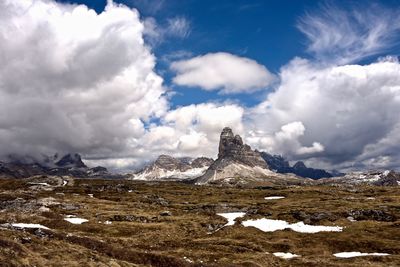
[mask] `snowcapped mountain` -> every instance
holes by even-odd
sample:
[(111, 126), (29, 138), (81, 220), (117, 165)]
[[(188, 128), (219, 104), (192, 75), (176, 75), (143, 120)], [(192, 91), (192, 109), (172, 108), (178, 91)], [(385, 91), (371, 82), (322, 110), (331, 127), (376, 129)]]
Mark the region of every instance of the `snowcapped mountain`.
[(174, 179), (179, 180), (188, 179), (192, 179), (200, 176), (204, 174), (208, 167), (212, 164), (213, 160), (209, 158), (202, 157), (194, 159), (188, 158), (176, 158), (166, 155), (160, 155), (153, 163), (147, 166), (138, 172), (130, 175), (128, 179), (135, 180), (153, 180)]

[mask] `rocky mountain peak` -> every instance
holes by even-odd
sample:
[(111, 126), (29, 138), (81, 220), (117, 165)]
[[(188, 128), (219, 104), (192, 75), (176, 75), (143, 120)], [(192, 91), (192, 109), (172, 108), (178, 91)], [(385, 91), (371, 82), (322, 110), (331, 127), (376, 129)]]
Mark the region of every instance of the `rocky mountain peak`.
[(258, 166), (266, 168), (267, 164), (262, 158), (259, 152), (252, 150), (250, 146), (243, 143), (243, 141), (240, 135), (235, 135), (230, 127), (225, 127), (222, 131), (220, 137), (219, 148), (218, 159), (223, 159), (223, 158), (241, 162), (247, 165), (252, 166)]
[[(154, 163), (154, 165), (155, 165), (162, 168), (166, 170), (185, 169), (187, 169), (187, 167), (183, 162), (176, 158), (166, 155), (160, 155), (156, 160)], [(186, 168), (182, 168), (185, 167), (186, 167)]]
[(83, 162), (80, 155), (76, 153), (72, 153), (74, 154), (67, 154), (60, 159), (60, 160), (55, 163), (57, 167), (68, 167), (83, 168), (87, 168), (87, 167)]
[(198, 179), (198, 183), (206, 183), (213, 180), (219, 180), (230, 179), (236, 177), (263, 177), (269, 174), (268, 165), (257, 150), (252, 150), (250, 146), (246, 144), (244, 144), (242, 138), (238, 135), (235, 136), (231, 128), (225, 127), (222, 131), (220, 137), (218, 153), (218, 159), (212, 164), (204, 175)]
[(296, 162), (293, 166), (294, 169), (305, 169), (307, 168), (304, 162), (300, 161)]

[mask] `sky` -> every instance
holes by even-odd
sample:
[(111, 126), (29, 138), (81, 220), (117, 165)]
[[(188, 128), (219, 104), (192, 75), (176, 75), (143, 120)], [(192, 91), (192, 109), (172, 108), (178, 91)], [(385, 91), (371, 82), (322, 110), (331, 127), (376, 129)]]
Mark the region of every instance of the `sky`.
[(133, 170), (163, 154), (194, 157), (201, 156), (216, 157), (219, 135), (223, 127), (229, 126), (255, 149), (284, 156), (291, 161), (304, 160), (309, 166), (343, 171), (367, 169), (400, 169), (400, 59), (400, 4), (396, 1), (317, 1), (171, 0), (3, 0), (0, 6), (0, 159), (10, 155), (37, 158), (56, 153), (78, 152), (91, 165), (102, 165), (115, 170)]

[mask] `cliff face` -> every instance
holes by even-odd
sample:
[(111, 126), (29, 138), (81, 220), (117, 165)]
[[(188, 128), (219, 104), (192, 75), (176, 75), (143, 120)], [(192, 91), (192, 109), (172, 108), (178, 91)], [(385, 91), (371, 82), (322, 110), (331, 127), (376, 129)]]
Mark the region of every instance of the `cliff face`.
[(225, 159), (237, 162), (239, 162), (252, 167), (259, 166), (263, 168), (268, 168), (266, 163), (261, 156), (259, 152), (252, 150), (250, 146), (243, 143), (242, 138), (238, 135), (234, 135), (230, 128), (226, 127), (221, 133), (219, 147), (218, 159)]

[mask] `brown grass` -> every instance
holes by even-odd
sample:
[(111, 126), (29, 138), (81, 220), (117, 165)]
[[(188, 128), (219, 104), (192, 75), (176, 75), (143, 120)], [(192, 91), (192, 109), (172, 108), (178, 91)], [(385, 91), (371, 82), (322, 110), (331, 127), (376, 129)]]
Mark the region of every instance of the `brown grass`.
[[(50, 234), (40, 236), (34, 231), (0, 230), (0, 266), (200, 266), (400, 266), (400, 196), (397, 188), (385, 187), (362, 187), (353, 189), (332, 187), (272, 187), (242, 188), (202, 186), (195, 186), (177, 183), (148, 183), (112, 180), (75, 180), (74, 186), (59, 187), (51, 191), (30, 191), (24, 181), (0, 180), (1, 189), (0, 200), (9, 202), (20, 196), (28, 201), (52, 196), (62, 204), (50, 206), (50, 212), (7, 210), (0, 213), (0, 222), (15, 222), (40, 223), (52, 229)], [(302, 234), (288, 230), (266, 233), (251, 227), (244, 227), (238, 223), (242, 220), (260, 218), (282, 219), (293, 223), (299, 220), (296, 216), (300, 211), (307, 216), (323, 212), (329, 213), (331, 217), (310, 221), (316, 224), (345, 226), (344, 231), (339, 233)], [(346, 218), (350, 210), (371, 209), (383, 210), (397, 218), (392, 222), (368, 220), (351, 223)], [(347, 259), (337, 259), (331, 254), (345, 251), (378, 252), (391, 253), (389, 257), (367, 257)], [(227, 221), (214, 213), (230, 211), (248, 211), (247, 215), (232, 226), (217, 230)], [(90, 220), (83, 225), (74, 225), (63, 220), (68, 213)], [(285, 260), (273, 256), (272, 252), (289, 252), (299, 254), (300, 258)], [(285, 199), (268, 201), (263, 198), (272, 195), (284, 195)], [(80, 205), (78, 210), (67, 210), (68, 204)], [(160, 216), (163, 211), (169, 211), (172, 216)], [(105, 225), (104, 221), (113, 221)], [(94, 194), (94, 199), (87, 195)], [(376, 199), (367, 200), (368, 196)]]

